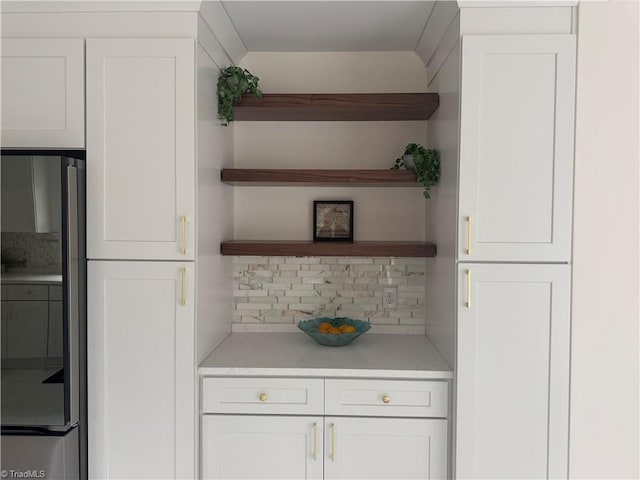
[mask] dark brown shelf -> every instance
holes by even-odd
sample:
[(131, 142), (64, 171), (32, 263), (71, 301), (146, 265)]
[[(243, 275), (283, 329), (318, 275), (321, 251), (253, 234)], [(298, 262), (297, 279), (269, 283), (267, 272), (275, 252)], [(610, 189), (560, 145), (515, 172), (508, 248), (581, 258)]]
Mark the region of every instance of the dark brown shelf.
[(436, 244), (425, 242), (366, 241), (349, 243), (345, 242), (279, 241), (267, 241), (234, 240), (221, 243), (221, 255), (254, 256), (354, 256), (377, 257), (434, 257), (436, 253)]
[(369, 93), (367, 94), (265, 94), (260, 98), (248, 96), (242, 99), (234, 108), (235, 120), (256, 121), (386, 121), (409, 120), (427, 120), (439, 106), (439, 95), (435, 93)]
[(333, 186), (345, 185), (352, 186), (422, 186), (416, 180), (415, 172), (406, 170), (349, 170), (327, 169), (222, 169), (221, 178), (223, 182), (236, 185), (295, 185), (299, 184)]

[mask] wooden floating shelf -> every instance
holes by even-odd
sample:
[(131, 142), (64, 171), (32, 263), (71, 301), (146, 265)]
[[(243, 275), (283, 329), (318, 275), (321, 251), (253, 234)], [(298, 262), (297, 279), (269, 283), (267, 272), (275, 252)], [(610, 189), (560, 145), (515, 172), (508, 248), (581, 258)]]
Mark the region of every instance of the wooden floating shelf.
[(416, 173), (408, 170), (349, 170), (327, 169), (221, 169), (221, 180), (226, 183), (237, 185), (295, 185), (299, 184), (333, 186), (414, 186), (418, 187), (423, 185), (416, 181)]
[(425, 242), (366, 241), (349, 243), (345, 242), (278, 241), (231, 240), (221, 243), (221, 255), (250, 256), (353, 256), (376, 257), (434, 257), (436, 253), (436, 244)]
[(427, 120), (438, 107), (440, 96), (436, 93), (370, 93), (366, 94), (264, 94), (261, 98), (246, 96), (234, 108), (234, 120), (257, 121), (388, 121), (411, 120)]

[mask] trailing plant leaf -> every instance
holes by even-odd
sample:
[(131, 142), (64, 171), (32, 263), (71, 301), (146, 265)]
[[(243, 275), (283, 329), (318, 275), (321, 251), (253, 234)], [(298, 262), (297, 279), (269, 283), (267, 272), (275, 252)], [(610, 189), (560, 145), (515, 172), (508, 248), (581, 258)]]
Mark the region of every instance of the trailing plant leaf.
[(246, 93), (255, 95), (257, 97), (262, 97), (262, 92), (258, 86), (259, 78), (251, 74), (248, 70), (235, 66), (230, 66), (221, 70), (219, 75), (217, 84), (218, 100), (218, 116), (222, 121), (222, 125), (227, 126), (229, 122), (234, 121), (234, 116), (233, 107), (241, 98)]
[[(414, 159), (416, 176), (417, 180), (423, 184), (425, 188), (423, 194), (425, 198), (430, 199), (430, 188), (439, 181), (441, 175), (440, 162), (440, 154), (438, 150), (434, 149), (426, 149), (419, 144), (411, 143), (406, 146), (403, 155), (412, 155)], [(395, 160), (394, 165), (390, 168), (396, 170), (405, 167), (402, 157)]]

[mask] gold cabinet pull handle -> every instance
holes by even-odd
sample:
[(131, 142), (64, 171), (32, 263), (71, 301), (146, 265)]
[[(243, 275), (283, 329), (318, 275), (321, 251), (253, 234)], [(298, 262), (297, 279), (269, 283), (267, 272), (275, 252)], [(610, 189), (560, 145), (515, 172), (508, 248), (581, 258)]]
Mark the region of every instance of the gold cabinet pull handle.
[(185, 285), (186, 281), (186, 277), (187, 269), (182, 267), (181, 272), (181, 294), (180, 303), (183, 307), (187, 304), (186, 297), (186, 289)]
[(330, 427), (331, 434), (330, 443), (330, 458), (332, 462), (335, 461), (335, 425), (333, 422)]
[(471, 255), (471, 249), (472, 229), (472, 219), (471, 215), (466, 217), (467, 227), (467, 244), (466, 253), (467, 255)]
[(312, 452), (313, 460), (316, 461), (317, 459), (317, 424), (315, 421), (312, 428), (313, 432), (312, 447)]
[(390, 397), (386, 395), (385, 394), (382, 398), (382, 402), (385, 404), (391, 403), (390, 402)]
[(186, 231), (187, 217), (185, 216), (181, 216), (180, 221), (181, 226), (180, 229), (180, 252), (182, 255), (186, 255)]
[(262, 403), (263, 402), (267, 400), (267, 396), (266, 393), (262, 393), (259, 395), (259, 399)]
[(466, 270), (466, 291), (467, 289), (466, 295), (467, 297), (466, 302), (466, 306), (467, 308), (471, 308), (471, 272), (470, 270)]

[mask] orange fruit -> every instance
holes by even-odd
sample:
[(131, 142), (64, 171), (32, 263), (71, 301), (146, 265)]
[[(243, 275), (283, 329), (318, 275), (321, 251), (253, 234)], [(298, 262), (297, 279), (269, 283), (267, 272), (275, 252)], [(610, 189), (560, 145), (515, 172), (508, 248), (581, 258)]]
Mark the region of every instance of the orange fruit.
[(327, 333), (329, 333), (334, 335), (338, 335), (342, 333), (338, 328), (332, 326), (332, 327), (328, 329)]
[(317, 331), (320, 333), (327, 333), (328, 331), (332, 326), (330, 323), (326, 322), (324, 322), (318, 326)]
[(337, 328), (343, 333), (354, 333), (356, 332), (356, 328), (354, 326), (346, 324), (344, 324)]

